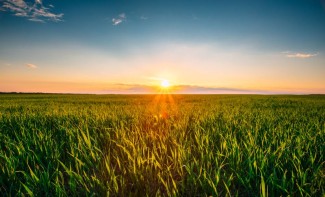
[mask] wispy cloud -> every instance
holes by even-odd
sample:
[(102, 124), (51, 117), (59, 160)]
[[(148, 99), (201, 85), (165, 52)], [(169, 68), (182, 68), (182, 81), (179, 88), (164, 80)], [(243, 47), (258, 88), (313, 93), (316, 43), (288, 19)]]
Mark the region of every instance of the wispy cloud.
[(36, 69), (38, 67), (36, 65), (32, 64), (28, 63), (30, 64), (26, 64), (27, 67), (31, 69)]
[[(258, 90), (240, 89), (234, 88), (212, 87), (196, 86), (190, 85), (176, 85), (170, 87), (169, 92), (172, 94), (271, 94), (275, 92), (264, 91), (262, 90)], [(106, 94), (112, 93), (117, 94), (156, 94), (160, 92), (160, 87), (152, 85), (136, 84), (114, 84), (109, 87), (105, 89), (98, 91), (95, 93)]]
[(189, 85), (178, 85), (171, 88), (173, 89), (173, 93), (184, 94), (266, 94), (270, 93), (266, 91), (256, 90), (242, 89), (234, 88), (214, 87), (197, 86)]
[(141, 16), (140, 19), (143, 20), (147, 20), (149, 18), (145, 16)]
[(318, 55), (318, 53), (293, 53), (289, 51), (284, 51), (286, 52), (281, 52), (287, 55), (286, 56), (286, 57), (291, 58), (304, 58), (302, 59), (306, 58), (309, 58), (314, 57)]
[(45, 23), (44, 20), (37, 18), (30, 18), (28, 19), (29, 21), (38, 22)]
[(43, 5), (42, 0), (36, 0), (32, 3), (24, 0), (4, 0), (1, 7), (4, 11), (8, 11), (12, 12), (16, 16), (22, 17), (26, 17), (29, 21), (40, 22), (50, 21), (59, 22), (63, 20), (63, 13), (58, 14), (52, 13), (49, 7), (54, 8), (53, 7), (55, 6), (51, 5), (50, 4), (48, 8)]
[(126, 14), (124, 13), (119, 14), (117, 17), (116, 17), (112, 19), (112, 24), (114, 25), (118, 25), (123, 22), (126, 21)]

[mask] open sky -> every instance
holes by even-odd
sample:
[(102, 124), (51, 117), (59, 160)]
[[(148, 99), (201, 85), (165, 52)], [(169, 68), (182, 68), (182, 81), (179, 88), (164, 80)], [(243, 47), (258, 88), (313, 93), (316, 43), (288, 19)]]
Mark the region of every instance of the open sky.
[(172, 86), (171, 90), (176, 93), (259, 93), (266, 94), (289, 93), (296, 94), (325, 93), (325, 1), (318, 0), (163, 0), (48, 0), (0, 0), (0, 92), (14, 92), (107, 93), (155, 93), (161, 81), (166, 78)]

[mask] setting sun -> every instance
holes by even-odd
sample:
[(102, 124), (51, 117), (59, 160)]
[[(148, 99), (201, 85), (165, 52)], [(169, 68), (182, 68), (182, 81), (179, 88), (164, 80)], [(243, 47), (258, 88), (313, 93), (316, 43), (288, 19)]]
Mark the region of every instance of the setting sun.
[(166, 88), (170, 87), (170, 84), (168, 80), (162, 80), (161, 83), (161, 87)]
[(162, 0), (151, 1), (147, 0), (120, 1), (116, 0), (78, 1), (50, 0), (0, 0), (0, 197), (14, 194), (41, 196), (106, 196), (231, 196), (237, 195), (254, 196), (325, 196), (325, 0), (252, 0), (248, 2), (241, 0), (192, 0), (188, 1)]

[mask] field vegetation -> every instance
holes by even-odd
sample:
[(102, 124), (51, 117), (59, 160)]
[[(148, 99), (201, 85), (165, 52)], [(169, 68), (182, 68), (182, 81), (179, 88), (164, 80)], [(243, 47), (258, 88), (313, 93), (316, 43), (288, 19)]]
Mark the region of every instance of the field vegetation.
[(48, 94), (0, 94), (0, 191), (1, 195), (61, 196), (180, 196), (324, 196), (325, 179), (325, 96), (319, 95), (298, 96), (278, 95), (110, 95), (70, 95)]

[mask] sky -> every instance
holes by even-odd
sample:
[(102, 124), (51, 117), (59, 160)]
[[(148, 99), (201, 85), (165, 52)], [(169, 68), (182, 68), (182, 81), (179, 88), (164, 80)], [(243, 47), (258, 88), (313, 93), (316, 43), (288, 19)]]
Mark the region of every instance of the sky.
[(114, 94), (155, 93), (160, 92), (160, 82), (167, 79), (171, 85), (169, 89), (170, 93), (226, 94), (230, 93), (249, 94), (325, 94), (325, 1), (320, 0), (169, 0), (59, 0), (0, 0), (0, 92), (36, 92)]

